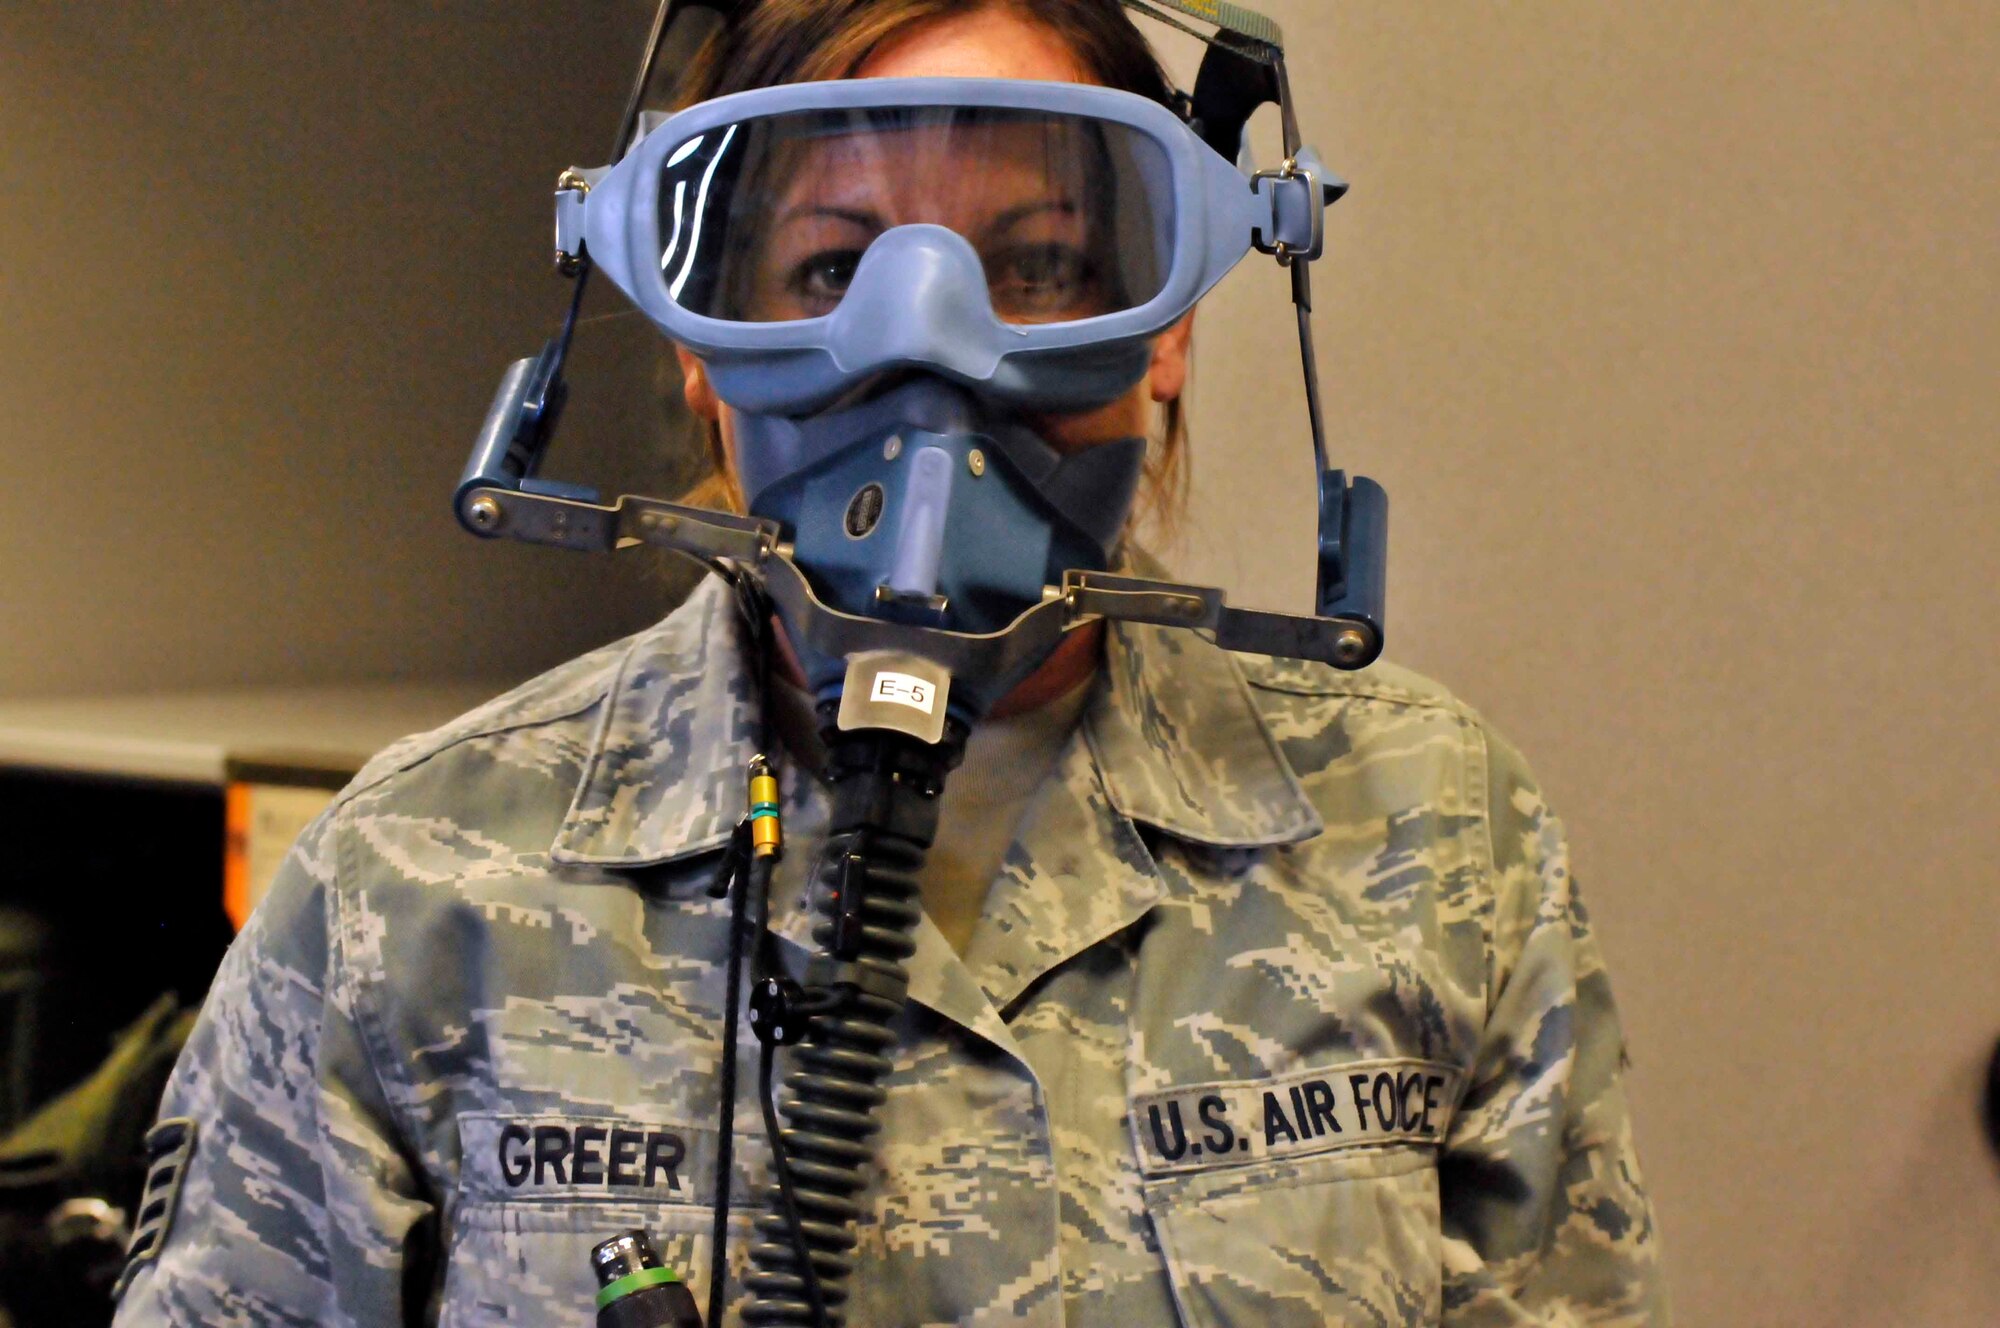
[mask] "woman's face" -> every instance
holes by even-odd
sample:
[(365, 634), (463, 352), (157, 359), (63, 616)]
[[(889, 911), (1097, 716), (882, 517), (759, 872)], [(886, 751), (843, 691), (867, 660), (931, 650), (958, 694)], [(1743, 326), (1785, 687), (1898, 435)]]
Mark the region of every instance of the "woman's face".
[(932, 113), (884, 126), (830, 134), (817, 130), (783, 149), (765, 169), (784, 182), (746, 247), (734, 302), (740, 316), (756, 321), (786, 321), (830, 315), (844, 296), (872, 240), (893, 227), (921, 223), (942, 225), (968, 241), (984, 270), (993, 311), (1003, 321), (1016, 324), (1082, 319), (1130, 306), (1120, 298), (1119, 253), (1105, 209), (1109, 169), (1099, 125), (1049, 117), (992, 118)]
[[(870, 163), (865, 139), (831, 140), (812, 149), (814, 159), (776, 209), (748, 295), (753, 309), (770, 318), (814, 317), (829, 310), (860, 252), (881, 229), (915, 220), (942, 222), (970, 240), (986, 265), (997, 315), (1010, 322), (1086, 316), (1106, 300), (1102, 238), (1092, 233), (1087, 179), (1046, 168), (1052, 155), (1080, 162), (1082, 153), (1050, 153), (1046, 129), (1020, 124), (969, 128), (909, 131), (895, 163)], [(858, 77), (997, 77), (1093, 83), (1061, 35), (1002, 7), (917, 26), (874, 53), (857, 72)], [(1185, 384), (1191, 315), (1156, 339), (1148, 375), (1124, 396), (1094, 411), (1039, 417), (1033, 424), (1051, 444), (1066, 452), (1151, 431), (1154, 404), (1177, 398)], [(686, 396), (691, 409), (719, 423), (733, 469), (735, 452), (734, 413), (716, 397), (698, 358), (680, 351)], [(962, 165), (976, 157), (977, 171)]]

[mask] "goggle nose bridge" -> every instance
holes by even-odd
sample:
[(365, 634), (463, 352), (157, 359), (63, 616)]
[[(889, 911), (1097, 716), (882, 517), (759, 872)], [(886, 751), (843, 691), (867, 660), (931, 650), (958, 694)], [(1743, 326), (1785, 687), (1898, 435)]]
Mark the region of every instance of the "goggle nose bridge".
[(874, 238), (862, 255), (849, 286), (829, 319), (829, 352), (842, 372), (859, 373), (906, 367), (933, 369), (977, 383), (992, 379), (1000, 361), (993, 329), (1003, 327), (993, 308), (984, 265), (970, 242), (958, 233), (934, 222), (894, 226)]

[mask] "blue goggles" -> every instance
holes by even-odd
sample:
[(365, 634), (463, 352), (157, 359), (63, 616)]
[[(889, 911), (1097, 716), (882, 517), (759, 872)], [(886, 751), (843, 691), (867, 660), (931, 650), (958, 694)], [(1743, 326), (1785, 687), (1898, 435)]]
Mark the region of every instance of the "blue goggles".
[(1169, 109), (1136, 94), (1090, 85), (1009, 80), (923, 78), (837, 80), (756, 89), (702, 103), (665, 119), (613, 168), (578, 174), (558, 201), (558, 249), (587, 255), (668, 337), (702, 357), (721, 398), (747, 413), (795, 415), (822, 410), (873, 378), (906, 370), (931, 372), (1000, 400), (1040, 410), (1087, 409), (1123, 393), (1145, 373), (1152, 338), (1179, 319), (1253, 247), (1288, 258), (1318, 257), (1325, 205), (1339, 190), (1310, 160), (1247, 175), (1206, 144)]

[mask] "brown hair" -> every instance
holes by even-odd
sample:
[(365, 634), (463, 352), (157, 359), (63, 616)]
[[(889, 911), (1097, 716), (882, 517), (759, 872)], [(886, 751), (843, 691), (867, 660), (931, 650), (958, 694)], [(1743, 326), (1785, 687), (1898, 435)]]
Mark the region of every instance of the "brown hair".
[[(751, 88), (850, 77), (876, 50), (923, 23), (1005, 7), (1061, 35), (1082, 66), (1098, 83), (1174, 106), (1173, 86), (1149, 45), (1117, 0), (751, 0), (732, 23), (722, 26), (705, 42), (687, 68), (675, 97), (680, 107)], [(1186, 501), (1186, 421), (1182, 399), (1165, 402), (1161, 432), (1147, 452), (1141, 512), (1170, 534)], [(706, 435), (711, 474), (686, 497), (688, 501), (742, 510), (744, 500), (727, 466), (720, 429), (711, 423)]]

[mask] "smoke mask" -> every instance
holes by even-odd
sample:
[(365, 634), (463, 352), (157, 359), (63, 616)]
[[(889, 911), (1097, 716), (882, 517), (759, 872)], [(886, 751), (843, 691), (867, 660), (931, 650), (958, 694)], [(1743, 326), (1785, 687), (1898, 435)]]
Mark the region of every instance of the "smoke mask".
[[(700, 358), (717, 396), (730, 408), (747, 518), (628, 497), (606, 508), (589, 492), (534, 477), (560, 398), (561, 339), (505, 379), (459, 491), (459, 516), (473, 530), (591, 548), (645, 540), (760, 570), (816, 693), (849, 704), (856, 655), (896, 657), (899, 676), (923, 678), (969, 724), (1082, 622), (1115, 616), (1211, 630), (1224, 645), (1359, 666), (1380, 651), (1382, 491), (1326, 469), (1308, 344), (1308, 388), (1322, 477), (1321, 583), (1317, 618), (1228, 608), (1219, 592), (1109, 574), (1146, 457), (1138, 436), (1065, 451), (1037, 433), (1034, 421), (1106, 406), (1145, 379), (1156, 339), (1254, 247), (1291, 266), (1305, 334), (1304, 272), (1323, 247), (1323, 209), (1345, 189), (1294, 143), (1281, 170), (1242, 170), (1207, 139), (1237, 140), (1257, 99), (1283, 101), (1282, 68), (1223, 48), (1228, 79), (1205, 77), (1210, 105), (1240, 104), (1207, 128), (1137, 94), (1089, 85), (982, 79), (865, 79), (772, 86), (716, 99), (659, 120), (614, 167), (566, 172), (557, 196), (558, 254), (602, 271), (668, 337)], [(909, 730), (934, 742), (944, 707)]]

